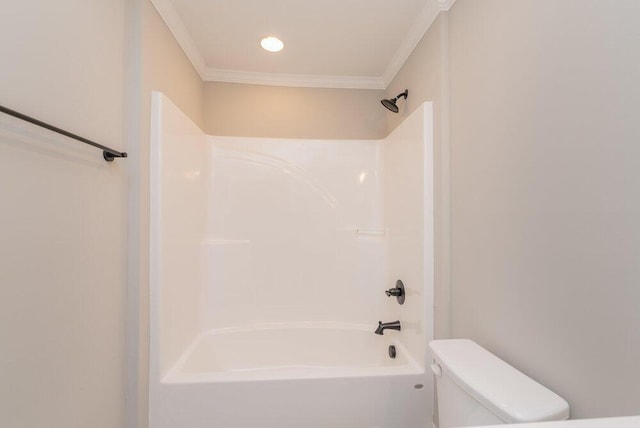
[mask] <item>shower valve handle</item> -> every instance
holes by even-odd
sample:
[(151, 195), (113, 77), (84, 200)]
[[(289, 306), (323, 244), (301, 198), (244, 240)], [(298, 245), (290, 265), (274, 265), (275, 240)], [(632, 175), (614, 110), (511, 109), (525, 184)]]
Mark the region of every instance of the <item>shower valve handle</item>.
[(404, 303), (405, 299), (405, 294), (406, 294), (404, 285), (402, 281), (401, 280), (397, 280), (395, 286), (396, 284), (395, 288), (391, 288), (385, 291), (385, 294), (389, 297), (396, 297), (398, 303), (402, 305)]

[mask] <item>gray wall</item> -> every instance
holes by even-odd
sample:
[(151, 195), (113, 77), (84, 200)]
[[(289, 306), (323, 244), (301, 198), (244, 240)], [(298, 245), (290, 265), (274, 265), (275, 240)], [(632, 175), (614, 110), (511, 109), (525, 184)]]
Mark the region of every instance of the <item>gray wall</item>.
[(594, 0), (458, 0), (448, 13), (441, 13), (387, 91), (389, 97), (408, 87), (411, 95), (398, 116), (388, 115), (388, 131), (424, 101), (434, 101), (436, 113), (436, 267), (436, 337), (470, 337), (569, 400), (573, 417), (640, 414), (640, 261), (640, 121), (636, 118), (640, 109), (640, 56), (640, 1), (603, 2)]
[(640, 84), (640, 3), (636, 0), (605, 2), (598, 0), (457, 0), (450, 13), (451, 157), (453, 336), (473, 339), (569, 400), (573, 417), (640, 414), (640, 194)]

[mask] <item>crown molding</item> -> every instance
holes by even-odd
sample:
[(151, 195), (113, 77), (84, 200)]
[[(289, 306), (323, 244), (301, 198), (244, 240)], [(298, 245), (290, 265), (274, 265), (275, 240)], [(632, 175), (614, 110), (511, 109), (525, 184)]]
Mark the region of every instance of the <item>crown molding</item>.
[(447, 11), (452, 7), (456, 0), (438, 0), (440, 9), (442, 11)]
[(417, 17), (412, 26), (385, 70), (382, 77), (386, 89), (401, 69), (417, 45), (422, 39), (437, 17), (440, 12), (449, 10), (456, 0), (429, 0), (425, 6)]
[(441, 11), (448, 11), (456, 0), (429, 0), (414, 22), (406, 36), (385, 70), (382, 76), (339, 76), (269, 73), (222, 69), (208, 67), (202, 55), (170, 0), (150, 0), (203, 81), (236, 83), (279, 86), (324, 88), (357, 89), (386, 89), (395, 77), (424, 35), (433, 23)]
[(353, 76), (335, 76), (298, 74), (268, 73), (233, 70), (207, 68), (203, 75), (203, 80), (213, 82), (221, 82), (294, 87), (329, 88), (354, 89), (385, 89), (384, 83), (381, 77)]
[(206, 64), (204, 59), (175, 8), (170, 0), (150, 0), (186, 55), (193, 65), (200, 77), (204, 80), (204, 73), (206, 69)]

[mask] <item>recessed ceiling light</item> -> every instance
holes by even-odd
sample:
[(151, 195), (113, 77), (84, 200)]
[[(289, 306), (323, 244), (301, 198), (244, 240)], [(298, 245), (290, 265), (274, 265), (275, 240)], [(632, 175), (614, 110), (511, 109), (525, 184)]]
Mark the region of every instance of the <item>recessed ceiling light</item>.
[(284, 46), (284, 44), (281, 40), (276, 37), (272, 36), (267, 36), (262, 39), (260, 43), (263, 48), (268, 51), (273, 52), (278, 52), (282, 50)]

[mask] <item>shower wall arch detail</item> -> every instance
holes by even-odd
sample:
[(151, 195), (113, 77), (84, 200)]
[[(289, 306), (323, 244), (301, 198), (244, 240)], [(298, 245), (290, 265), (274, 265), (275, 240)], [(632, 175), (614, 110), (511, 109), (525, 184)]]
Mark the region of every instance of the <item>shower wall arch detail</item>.
[[(224, 426), (242, 428), (253, 426), (297, 426), (382, 427), (410, 428), (431, 419), (432, 382), (427, 373), (427, 343), (433, 332), (433, 186), (431, 104), (426, 103), (385, 140), (305, 140), (207, 136), (160, 93), (153, 94), (151, 182), (151, 336), (150, 411), (151, 428)], [(407, 288), (407, 301), (402, 307), (383, 293), (401, 278)], [(379, 336), (372, 333), (378, 321), (401, 320), (403, 330)], [(412, 411), (406, 414), (382, 399), (393, 391)], [(348, 379), (352, 403), (340, 403), (331, 398), (345, 388)], [(209, 404), (230, 395), (243, 397), (240, 404), (226, 399), (220, 408)], [(387, 354), (387, 346), (396, 345), (399, 357), (392, 361)], [(325, 411), (314, 414), (307, 404), (313, 402)], [(301, 399), (299, 410), (290, 404)]]

